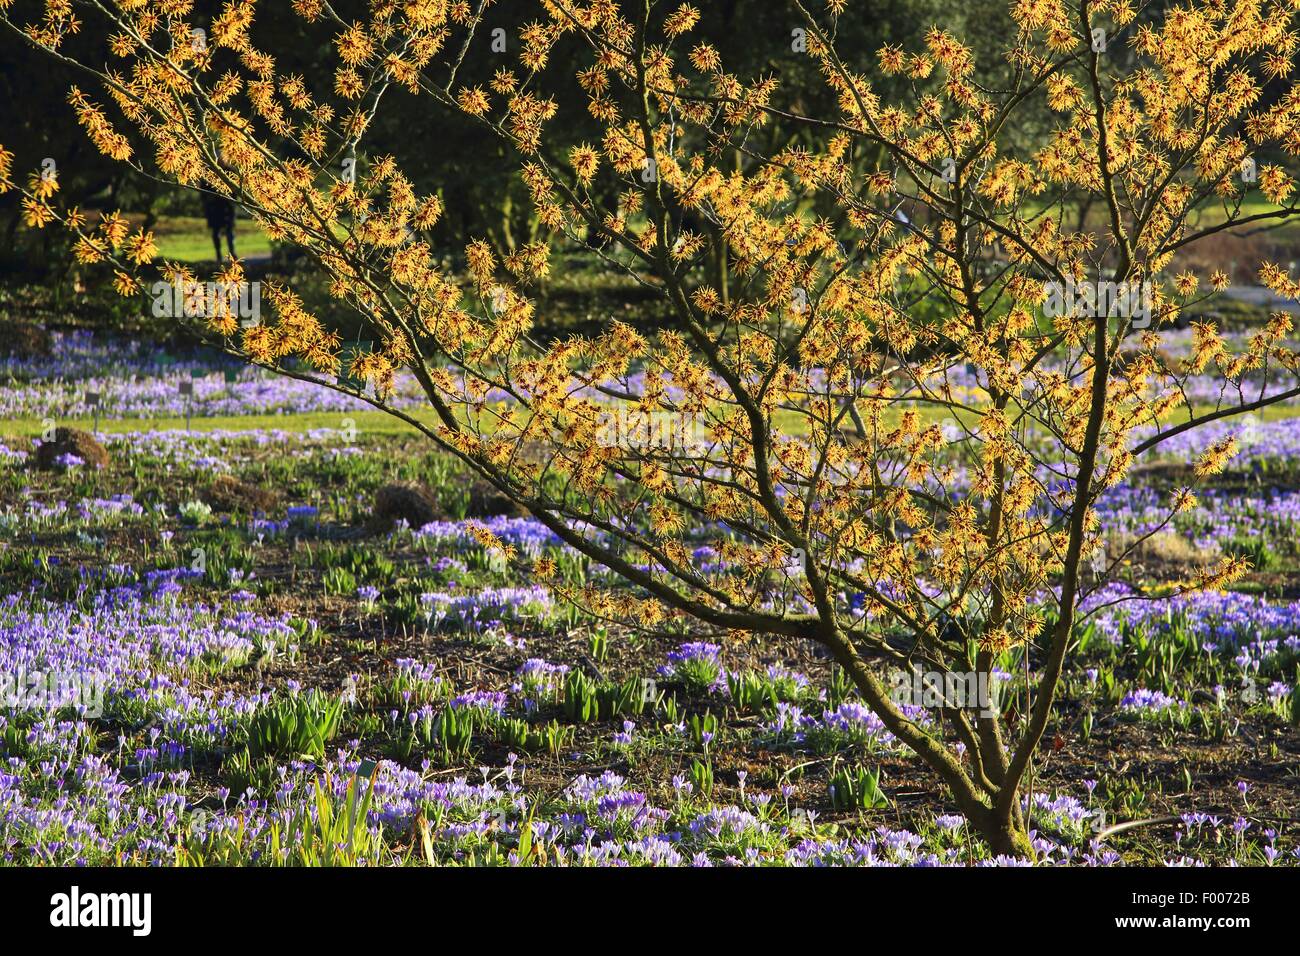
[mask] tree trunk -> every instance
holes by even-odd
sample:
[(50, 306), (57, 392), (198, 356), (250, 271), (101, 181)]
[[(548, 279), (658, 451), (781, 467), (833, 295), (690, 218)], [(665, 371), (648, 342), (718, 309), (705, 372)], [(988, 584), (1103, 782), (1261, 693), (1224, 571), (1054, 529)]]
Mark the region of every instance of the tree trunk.
[[(900, 741), (911, 748), (923, 762), (936, 772), (948, 787), (971, 828), (988, 843), (994, 854), (1033, 859), (1034, 855), (1018, 800), (1019, 776), (998, 784), (976, 781), (962, 768), (954, 751), (909, 720), (890, 698), (887, 690), (843, 633), (832, 627), (825, 630), (822, 640), (851, 679), (868, 706)], [(982, 749), (977, 737), (969, 744), (978, 751)], [(992, 757), (978, 752), (981, 763), (987, 763)]]
[(1032, 860), (1035, 856), (1023, 820), (1018, 812), (1005, 819), (993, 809), (983, 819), (972, 821), (978, 832), (985, 840), (994, 854), (1025, 858)]

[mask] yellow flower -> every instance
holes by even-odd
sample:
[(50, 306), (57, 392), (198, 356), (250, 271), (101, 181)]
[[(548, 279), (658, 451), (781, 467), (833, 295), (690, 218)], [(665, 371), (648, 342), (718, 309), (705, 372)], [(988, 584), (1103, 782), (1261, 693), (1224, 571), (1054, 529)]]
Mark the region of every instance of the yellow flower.
[(676, 11), (667, 17), (664, 23), (664, 29), (666, 34), (671, 37), (675, 37), (687, 32), (697, 24), (700, 18), (700, 10), (688, 4), (682, 4)]
[(24, 198), (21, 204), (23, 211), (23, 221), (27, 226), (39, 229), (55, 220), (55, 214), (49, 206), (32, 198)]
[(585, 144), (571, 148), (569, 155), (570, 163), (578, 180), (585, 186), (589, 184), (594, 177), (599, 165), (599, 156), (593, 147)]
[(457, 97), (457, 103), (463, 111), (473, 116), (480, 116), (488, 112), (490, 108), (490, 103), (486, 94), (480, 86), (471, 88), (462, 88)]

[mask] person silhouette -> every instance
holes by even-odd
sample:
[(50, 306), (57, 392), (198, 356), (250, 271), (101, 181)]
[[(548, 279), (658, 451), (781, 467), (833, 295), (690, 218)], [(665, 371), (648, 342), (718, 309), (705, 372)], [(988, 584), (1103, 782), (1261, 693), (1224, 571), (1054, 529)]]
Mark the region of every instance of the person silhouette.
[(236, 214), (234, 202), (226, 197), (204, 191), (201, 195), (204, 216), (211, 234), (218, 264), (222, 261), (221, 244), (221, 235), (225, 235), (231, 260), (236, 259), (235, 244), (235, 224)]

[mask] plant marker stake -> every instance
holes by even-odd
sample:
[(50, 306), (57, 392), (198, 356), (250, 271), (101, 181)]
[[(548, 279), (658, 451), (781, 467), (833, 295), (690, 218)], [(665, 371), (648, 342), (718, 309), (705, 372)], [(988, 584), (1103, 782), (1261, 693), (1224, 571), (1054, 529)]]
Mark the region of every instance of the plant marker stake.
[(187, 434), (191, 431), (191, 399), (193, 392), (193, 378), (186, 380), (182, 380), (179, 384), (179, 391), (181, 395), (185, 396), (185, 407), (186, 429)]

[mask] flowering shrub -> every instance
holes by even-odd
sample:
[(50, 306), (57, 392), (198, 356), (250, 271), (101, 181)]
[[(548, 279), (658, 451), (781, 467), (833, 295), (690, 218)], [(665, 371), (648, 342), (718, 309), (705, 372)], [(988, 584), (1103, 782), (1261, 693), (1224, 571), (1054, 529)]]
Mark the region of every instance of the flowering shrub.
[[(1195, 323), (1187, 362), (1169, 362), (1162, 336), (1187, 307), (1230, 284), (1222, 270), (1203, 278), (1175, 265), (1188, 246), (1239, 224), (1282, 222), (1297, 215), (1289, 163), (1300, 143), (1300, 106), (1294, 96), (1262, 97), (1262, 86), (1290, 71), (1295, 5), (1195, 1), (1167, 9), (1116, 0), (1018, 0), (1011, 5), (1006, 58), (978, 65), (970, 46), (936, 27), (869, 62), (836, 46), (836, 23), (851, 5), (793, 6), (829, 97), (826, 115), (805, 115), (800, 90), (731, 72), (714, 44), (694, 35), (701, 13), (689, 4), (653, 18), (643, 4), (543, 2), (520, 35), (521, 57), (485, 82), (465, 80), (449, 51), (466, 48), (482, 26), (482, 6), (416, 2), (373, 6), (354, 23), (315, 1), (294, 6), (319, 41), (331, 39), (339, 57), (332, 81), (309, 88), (253, 40), (251, 8), (231, 7), (203, 26), (211, 43), (172, 42), (200, 27), (168, 4), (107, 6), (113, 71), (79, 53), (105, 89), (73, 88), (70, 100), (94, 145), (113, 160), (139, 162), (122, 120), (149, 145), (163, 177), (237, 200), (271, 236), (301, 248), (363, 329), (368, 346), (346, 344), (291, 287), (267, 284), (262, 322), (244, 323), (228, 307), (195, 316), (194, 326), (217, 347), (293, 379), (362, 399), (409, 423), (534, 515), (567, 545), (614, 572), (633, 589), (560, 579), (555, 557), (542, 553), (532, 561), (530, 590), (545, 588), (603, 618), (652, 629), (668, 617), (686, 617), (734, 635), (772, 635), (822, 644), (856, 686), (871, 712), (941, 778), (973, 826), (1001, 853), (1032, 853), (1020, 790), (1048, 725), (1084, 594), (1083, 568), (1102, 546), (1097, 498), (1168, 441), (1291, 396), (1299, 361), (1287, 343), (1292, 321), (1285, 313), (1233, 343), (1210, 322)], [(395, 83), (475, 123), (516, 152), (540, 234), (500, 256), (486, 240), (470, 238), (464, 277), (447, 274), (431, 245), (444, 208), (437, 195), (419, 190), (393, 156), (369, 156), (358, 166), (369, 109)], [(563, 243), (612, 263), (661, 297), (673, 323), (654, 338), (611, 320), (597, 334), (540, 342), (532, 290)], [(58, 203), (58, 177), (15, 178), (10, 153), (0, 149), (0, 187), (20, 192), (28, 226), (66, 225), (83, 265), (103, 264), (124, 296), (162, 279), (189, 292), (202, 286), (190, 267), (162, 263), (153, 236), (112, 211), (95, 221)], [(922, 727), (889, 698), (883, 669), (918, 655), (949, 672), (991, 673), (998, 654), (1043, 648), (1031, 709), (1013, 730), (989, 714), (950, 707), (942, 722)], [(42, 18), (5, 3), (0, 17), (42, 49), (73, 57), (63, 40), (80, 26), (60, 1)], [(1170, 515), (1195, 506), (1194, 486), (1221, 469), (1237, 448), (1232, 436), (1208, 444), (1166, 503)], [(435, 595), (440, 613), (475, 628), (549, 592), (498, 593), (486, 605)], [(551, 92), (563, 86), (585, 101), (595, 143), (556, 149), (551, 130), (569, 125)], [(1239, 553), (1197, 570), (1185, 590), (1222, 586), (1241, 574), (1247, 562)], [(1259, 264), (1259, 281), (1278, 296), (1300, 297), (1300, 283), (1274, 262)], [(968, 493), (949, 496), (950, 448), (966, 457)], [(436, 420), (432, 424), (404, 412), (409, 374)], [(238, 261), (221, 266), (211, 281), (235, 287), (246, 280)], [(481, 544), (513, 558), (520, 549), (476, 528)], [(758, 146), (751, 133), (776, 125), (784, 134)], [(707, 523), (727, 530), (695, 541), (689, 529)], [(888, 78), (906, 77), (898, 98), (882, 92)], [(1209, 375), (1212, 412), (1195, 404)], [(1269, 203), (1262, 213), (1244, 202), (1249, 192)], [(1097, 228), (1075, 209), (1103, 211)]]

